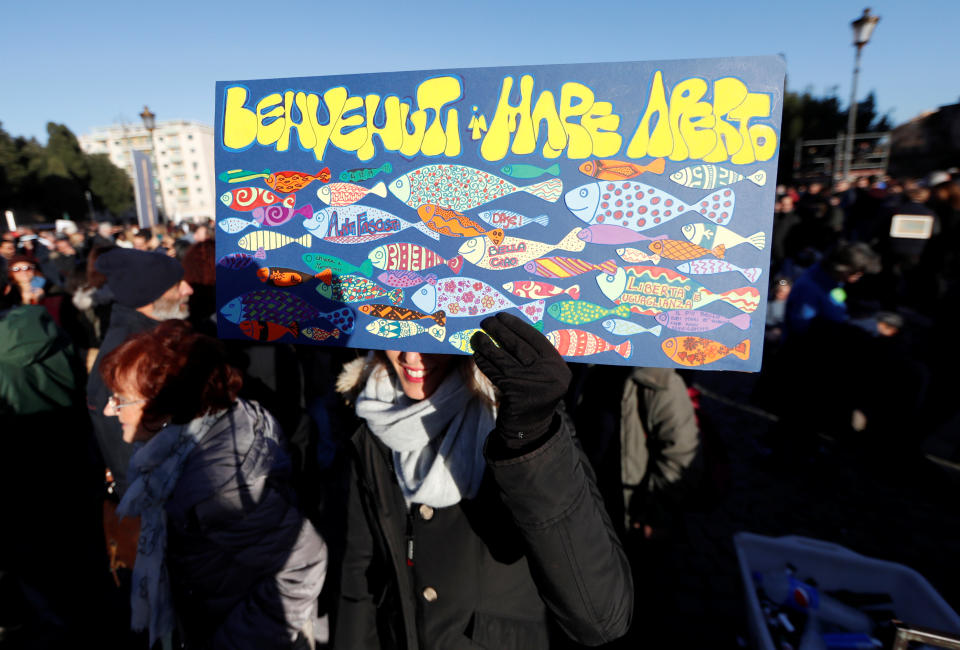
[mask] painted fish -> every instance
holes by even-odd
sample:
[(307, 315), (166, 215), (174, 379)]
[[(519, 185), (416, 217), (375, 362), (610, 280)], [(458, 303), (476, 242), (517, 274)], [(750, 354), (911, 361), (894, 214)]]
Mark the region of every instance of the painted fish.
[(218, 179), (224, 182), (231, 183), (243, 182), (259, 178), (264, 178), (268, 176), (270, 172), (270, 169), (265, 169), (261, 172), (252, 171), (240, 169), (235, 169), (223, 172), (218, 175)]
[(533, 259), (544, 256), (554, 250), (578, 252), (585, 248), (587, 243), (577, 237), (580, 228), (574, 228), (559, 243), (551, 244), (508, 236), (504, 238), (499, 246), (488, 245), (484, 237), (475, 237), (467, 240), (458, 250), (464, 259), (481, 268), (492, 270), (500, 270), (518, 267)]
[(480, 212), (477, 215), (480, 219), (493, 226), (504, 230), (522, 227), (534, 223), (538, 224), (545, 227), (549, 225), (549, 217), (546, 213), (535, 217), (529, 217), (513, 211), (500, 209), (502, 210), (491, 210)]
[(217, 225), (225, 232), (229, 234), (235, 234), (240, 232), (251, 226), (257, 228), (261, 228), (261, 223), (255, 220), (251, 221), (233, 217), (218, 220)]
[(705, 260), (695, 260), (678, 265), (677, 270), (683, 273), (687, 273), (693, 275), (709, 275), (732, 271), (740, 272), (749, 282), (756, 282), (759, 278), (762, 272), (762, 267), (741, 268), (725, 260), (703, 259)]
[(250, 338), (259, 341), (267, 342), (277, 340), (287, 334), (292, 335), (295, 339), (298, 335), (298, 325), (295, 321), (287, 326), (260, 319), (262, 320), (247, 320), (239, 322), (239, 327), (244, 334)]
[(285, 171), (273, 172), (266, 177), (265, 182), (270, 188), (277, 192), (285, 194), (299, 191), (311, 183), (316, 180), (326, 183), (330, 181), (330, 171), (327, 166), (314, 175), (297, 171)]
[(664, 340), (661, 345), (663, 352), (673, 361), (681, 365), (691, 367), (700, 366), (714, 362), (729, 355), (732, 355), (743, 360), (748, 360), (750, 355), (750, 339), (745, 339), (732, 348), (715, 341), (703, 338), (690, 336), (681, 336)]
[(392, 321), (381, 319), (377, 319), (368, 324), (365, 328), (367, 332), (385, 338), (392, 339), (408, 337), (424, 333), (428, 333), (437, 340), (442, 342), (446, 334), (445, 326), (435, 325), (431, 327), (426, 327), (414, 321)]
[(243, 187), (224, 192), (220, 197), (220, 201), (229, 208), (239, 211), (251, 211), (257, 208), (279, 203), (288, 208), (294, 208), (296, 201), (296, 196), (290, 196), (282, 199), (269, 190), (253, 187)]
[(533, 324), (541, 320), (545, 304), (543, 300), (536, 300), (519, 306), (491, 286), (479, 280), (463, 277), (446, 277), (438, 280), (435, 285), (426, 285), (415, 292), (412, 297), (414, 304), (422, 311), (429, 313), (442, 309), (446, 312), (448, 318), (457, 317), (474, 317), (511, 308), (518, 308)]
[(433, 285), (437, 280), (437, 275), (432, 273), (425, 274), (421, 274), (415, 271), (403, 270), (388, 270), (378, 275), (377, 278), (380, 282), (388, 286), (405, 288), (417, 286), (425, 282)]
[(500, 173), (514, 178), (523, 179), (529, 179), (536, 178), (546, 173), (555, 176), (560, 176), (560, 168), (558, 164), (554, 164), (547, 168), (543, 168), (529, 164), (512, 164), (503, 166), (500, 170)]
[(417, 320), (429, 318), (433, 320), (439, 325), (443, 326), (446, 322), (446, 315), (444, 311), (440, 310), (430, 314), (423, 313), (418, 311), (393, 305), (376, 304), (359, 305), (358, 310), (363, 313), (372, 317), (390, 320), (404, 321)]
[(263, 225), (270, 226), (279, 226), (289, 221), (295, 216), (299, 216), (304, 219), (308, 219), (313, 215), (312, 204), (307, 204), (295, 210), (282, 205), (275, 204), (270, 206), (255, 208), (252, 212), (252, 216), (255, 220)]
[(725, 317), (711, 312), (682, 310), (672, 310), (657, 314), (654, 319), (662, 325), (673, 330), (683, 332), (700, 333), (716, 329), (728, 323), (742, 330), (749, 329), (752, 320), (749, 315), (744, 313), (731, 318)]
[(462, 213), (455, 210), (449, 210), (433, 204), (425, 204), (417, 207), (417, 214), (426, 226), (439, 234), (455, 237), (472, 237), (483, 235), (490, 239), (495, 245), (500, 245), (504, 237), (504, 230), (498, 229), (488, 230)]
[(660, 261), (660, 256), (654, 253), (650, 253), (633, 248), (620, 248), (616, 249), (616, 253), (626, 262), (633, 264), (639, 264), (649, 262), (656, 266)]
[(303, 221), (303, 226), (315, 236), (328, 242), (342, 244), (357, 244), (370, 242), (397, 234), (411, 226), (434, 240), (440, 241), (439, 234), (431, 230), (422, 222), (411, 223), (383, 210), (361, 205), (351, 205), (337, 208), (325, 208), (314, 213), (312, 217)]
[(317, 341), (324, 341), (330, 338), (339, 339), (341, 331), (335, 327), (333, 330), (325, 330), (321, 328), (313, 327), (307, 327), (302, 330), (301, 334), (304, 336)]
[(340, 173), (339, 180), (343, 182), (355, 182), (370, 180), (382, 172), (390, 174), (393, 170), (391, 162), (386, 162), (378, 168), (363, 168), (347, 170)]
[(735, 197), (733, 190), (724, 189), (708, 195), (694, 204), (687, 204), (659, 189), (636, 181), (603, 182), (588, 183), (565, 193), (565, 205), (572, 213), (587, 224), (606, 224), (623, 226), (639, 232), (666, 223), (687, 212), (694, 211), (717, 224), (730, 221), (734, 211)]
[(725, 227), (699, 223), (693, 223), (682, 226), (681, 231), (684, 237), (690, 242), (707, 248), (722, 245), (729, 249), (744, 243), (748, 243), (759, 250), (763, 250), (766, 243), (766, 234), (761, 231), (746, 237), (740, 235)]
[(351, 308), (343, 308), (327, 313), (322, 312), (317, 306), (287, 291), (264, 289), (246, 293), (229, 301), (221, 308), (220, 313), (230, 322), (238, 324), (245, 320), (265, 320), (283, 324), (308, 322), (320, 319), (329, 321), (346, 333), (353, 332), (354, 318)]
[(372, 194), (383, 198), (386, 197), (386, 188), (383, 182), (378, 183), (372, 188), (367, 188), (351, 183), (336, 182), (320, 187), (317, 192), (317, 195), (320, 200), (332, 207), (341, 207), (353, 204), (360, 200), (368, 194)]
[(459, 273), (463, 264), (463, 258), (459, 255), (449, 260), (442, 257), (431, 250), (416, 244), (403, 242), (382, 245), (371, 250), (368, 257), (376, 268), (384, 270), (415, 271), (421, 271), (441, 265), (446, 265), (455, 273)]
[(329, 269), (336, 275), (342, 275), (356, 272), (368, 278), (371, 277), (373, 270), (373, 265), (370, 259), (365, 260), (358, 266), (337, 257), (331, 255), (319, 253), (307, 253), (302, 256), (302, 261), (313, 270), (320, 272)]
[(261, 282), (267, 283), (279, 287), (287, 287), (296, 286), (314, 279), (319, 279), (319, 274), (315, 276), (293, 269), (277, 267), (262, 267), (257, 270), (257, 275)]
[(595, 224), (581, 230), (578, 236), (585, 241), (590, 243), (601, 244), (614, 245), (634, 243), (642, 241), (653, 241), (668, 238), (668, 235), (664, 234), (653, 237), (647, 236), (623, 226), (603, 224)]
[(635, 163), (606, 159), (595, 159), (582, 163), (578, 169), (584, 174), (602, 180), (620, 181), (630, 179), (647, 172), (662, 174), (665, 166), (665, 159), (658, 158), (646, 165), (639, 165)]
[(296, 243), (304, 247), (310, 248), (312, 241), (312, 236), (307, 234), (299, 238), (293, 238), (283, 234), (270, 231), (255, 231), (244, 236), (238, 241), (238, 245), (245, 250), (256, 251), (264, 251), (277, 249), (292, 243)]
[(608, 351), (614, 351), (625, 359), (629, 358), (632, 353), (632, 345), (629, 339), (617, 345), (612, 344), (598, 336), (589, 332), (573, 329), (562, 329), (552, 331), (546, 334), (546, 338), (558, 351), (563, 356), (577, 357), (598, 354)]
[(473, 335), (477, 332), (482, 330), (478, 328), (472, 328), (454, 332), (446, 341), (458, 350), (472, 355), (474, 352), (471, 342)]
[(451, 164), (435, 164), (424, 166), (401, 176), (392, 181), (389, 187), (390, 192), (402, 202), (413, 208), (429, 203), (439, 204), (458, 211), (468, 210), (516, 192), (523, 191), (550, 202), (556, 202), (562, 193), (562, 180), (556, 178), (522, 187), (517, 186), (495, 175), (469, 167)]
[(680, 185), (690, 188), (711, 190), (736, 183), (747, 178), (758, 186), (764, 186), (766, 179), (766, 172), (760, 170), (748, 176), (743, 175), (736, 171), (710, 164), (698, 164), (686, 167), (675, 172), (669, 176), (671, 180)]
[(660, 337), (662, 326), (658, 325), (648, 328), (628, 320), (618, 319), (607, 319), (602, 322), (603, 328), (614, 335), (623, 336), (632, 336), (643, 333), (649, 333), (655, 336)]
[(522, 280), (504, 283), (503, 288), (512, 294), (520, 297), (532, 299), (544, 299), (557, 296), (565, 293), (575, 300), (580, 298), (580, 289), (579, 285), (573, 285), (566, 289), (541, 281)]
[(710, 249), (702, 247), (687, 241), (673, 240), (668, 240), (651, 241), (648, 246), (649, 250), (667, 259), (676, 260), (690, 260), (708, 255), (712, 255), (721, 260), (725, 254), (725, 246), (721, 244)]
[(614, 315), (629, 319), (632, 313), (629, 305), (624, 304), (612, 309), (608, 309), (596, 304), (579, 300), (566, 300), (550, 304), (546, 312), (555, 319), (568, 324), (579, 325), (592, 322), (609, 315)]
[(316, 291), (328, 299), (346, 303), (359, 302), (384, 297), (396, 304), (400, 304), (403, 299), (403, 290), (398, 288), (391, 291), (387, 291), (370, 280), (355, 275), (334, 275), (330, 285), (320, 284), (316, 287)]
[(596, 279), (602, 293), (609, 299), (617, 304), (629, 304), (635, 313), (653, 315), (663, 311), (678, 309), (690, 310), (699, 308), (719, 300), (727, 303), (746, 313), (751, 313), (757, 309), (760, 301), (759, 291), (754, 287), (740, 287), (721, 293), (714, 293), (687, 277), (667, 268), (652, 266), (629, 266), (618, 268), (614, 275), (599, 273)]
[(531, 274), (546, 278), (567, 278), (594, 270), (600, 270), (610, 274), (615, 273), (617, 266), (616, 260), (611, 259), (599, 264), (585, 261), (580, 259), (560, 256), (552, 256), (532, 260), (524, 265), (524, 270)]
[(233, 253), (222, 256), (217, 262), (217, 265), (232, 270), (237, 270), (245, 268), (254, 262), (254, 257), (244, 253)]

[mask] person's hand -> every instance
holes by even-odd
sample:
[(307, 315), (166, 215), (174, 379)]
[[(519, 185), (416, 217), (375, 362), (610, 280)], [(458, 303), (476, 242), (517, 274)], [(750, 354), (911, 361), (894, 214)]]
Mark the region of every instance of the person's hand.
[(548, 433), (557, 405), (566, 392), (571, 378), (571, 372), (558, 352), (541, 333), (520, 319), (508, 313), (502, 312), (481, 321), (482, 332), (476, 332), (471, 340), (476, 364), (500, 392), (500, 401), (496, 425), (497, 432), (506, 439), (511, 447), (522, 446)]

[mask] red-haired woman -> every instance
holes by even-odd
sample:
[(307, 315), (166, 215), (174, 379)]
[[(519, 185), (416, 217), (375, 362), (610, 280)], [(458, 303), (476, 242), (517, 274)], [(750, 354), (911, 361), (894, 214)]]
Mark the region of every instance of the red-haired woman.
[(141, 516), (141, 534), (133, 573), (132, 620), (133, 629), (149, 629), (151, 643), (172, 633), (176, 619), (186, 647), (243, 647), (274, 648), (291, 647), (315, 614), (315, 604), (325, 575), (326, 551), (323, 541), (297, 507), (290, 481), (291, 466), (275, 419), (259, 405), (236, 398), (242, 382), (237, 370), (226, 364), (220, 342), (194, 332), (186, 322), (172, 319), (133, 337), (107, 355), (99, 368), (112, 395), (103, 413), (120, 419), (124, 441), (144, 443), (132, 456), (128, 476), (130, 483), (117, 511), (123, 516)]

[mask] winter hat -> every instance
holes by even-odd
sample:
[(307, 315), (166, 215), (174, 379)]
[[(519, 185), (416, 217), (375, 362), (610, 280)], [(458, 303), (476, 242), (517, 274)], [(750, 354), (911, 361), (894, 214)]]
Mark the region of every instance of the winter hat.
[(184, 271), (179, 261), (160, 253), (121, 248), (115, 248), (99, 256), (94, 265), (96, 270), (106, 276), (108, 286), (113, 293), (118, 303), (133, 308), (137, 308), (152, 303), (172, 287), (178, 284), (183, 277)]

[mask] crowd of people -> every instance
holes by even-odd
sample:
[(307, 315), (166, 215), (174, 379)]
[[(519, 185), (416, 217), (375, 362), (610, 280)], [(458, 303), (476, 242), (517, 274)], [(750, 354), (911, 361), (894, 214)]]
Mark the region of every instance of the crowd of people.
[[(639, 642), (636, 630), (656, 618), (655, 544), (672, 533), (671, 519), (703, 494), (711, 460), (708, 424), (700, 420), (694, 392), (675, 370), (566, 364), (540, 333), (507, 313), (487, 319), (473, 340), (474, 357), (276, 345), (215, 339), (215, 228), (209, 223), (142, 229), (93, 222), (55, 232), (23, 228), (0, 239), (0, 413), (5, 420), (0, 474), (7, 500), (3, 513), (20, 531), (4, 536), (0, 583), (0, 626), (37, 647), (86, 639), (144, 648), (177, 641), (187, 648), (241, 647), (560, 647)], [(956, 421), (949, 380), (956, 351), (946, 344), (960, 280), (960, 185), (945, 171), (920, 180), (864, 178), (830, 187), (818, 182), (776, 188), (764, 364), (755, 399), (780, 418), (783, 440), (797, 441), (821, 432), (899, 454), (920, 450), (927, 435)]]

